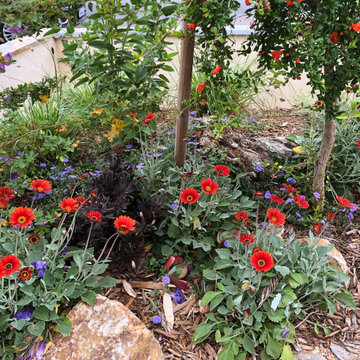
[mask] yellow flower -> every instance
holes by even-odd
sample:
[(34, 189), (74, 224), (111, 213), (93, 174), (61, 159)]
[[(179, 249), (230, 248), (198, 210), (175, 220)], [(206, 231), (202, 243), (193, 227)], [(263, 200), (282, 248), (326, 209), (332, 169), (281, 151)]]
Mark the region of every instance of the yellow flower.
[(13, 348), (16, 353), (19, 349), (19, 348), (14, 345), (10, 346)]
[(48, 99), (50, 99), (48, 95), (40, 95), (39, 97), (41, 101), (41, 104), (44, 104), (50, 100)]
[(303, 147), (299, 146), (296, 147), (292, 149), (297, 153), (304, 153), (305, 151)]
[(104, 109), (105, 108), (101, 108), (97, 109), (91, 112), (91, 114), (96, 115), (94, 114), (98, 115), (101, 115)]
[(193, 228), (194, 230), (198, 227), (197, 224), (199, 221), (199, 217), (196, 217), (193, 224)]
[(7, 221), (5, 220), (1, 220), (0, 222), (0, 226), (6, 226), (7, 225)]
[(245, 282), (242, 286), (241, 288), (243, 292), (244, 290), (245, 292), (246, 288), (250, 285), (250, 282)]
[(110, 142), (112, 141), (115, 135), (119, 135), (123, 128), (127, 126), (127, 124), (123, 121), (119, 119), (115, 118), (114, 121), (115, 121), (112, 125), (110, 132), (108, 134), (108, 138)]

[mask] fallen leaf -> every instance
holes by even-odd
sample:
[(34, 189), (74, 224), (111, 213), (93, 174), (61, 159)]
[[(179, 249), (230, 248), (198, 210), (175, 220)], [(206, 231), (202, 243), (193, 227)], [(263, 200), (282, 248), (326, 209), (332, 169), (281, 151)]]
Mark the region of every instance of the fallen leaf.
[(127, 281), (123, 280), (122, 282), (124, 289), (128, 295), (134, 298), (136, 298), (136, 293), (131, 285)]
[(173, 329), (174, 325), (174, 315), (172, 301), (171, 297), (169, 293), (165, 293), (163, 297), (163, 305), (165, 317), (170, 333)]

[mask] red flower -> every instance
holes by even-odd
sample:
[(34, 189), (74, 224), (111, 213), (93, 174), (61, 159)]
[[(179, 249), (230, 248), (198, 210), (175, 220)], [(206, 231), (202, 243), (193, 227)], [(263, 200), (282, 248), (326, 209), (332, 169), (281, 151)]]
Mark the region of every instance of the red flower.
[(251, 227), (253, 224), (252, 220), (248, 219), (247, 218), (244, 222), (244, 226), (247, 227)]
[(25, 281), (30, 279), (32, 277), (33, 269), (29, 267), (24, 267), (26, 268), (21, 269), (19, 274), (18, 277), (21, 281)]
[(294, 2), (290, 0), (286, 0), (288, 5), (294, 5)]
[(356, 142), (358, 147), (360, 148), (360, 140), (359, 140)]
[(329, 38), (330, 38), (330, 39), (333, 43), (337, 43), (339, 40), (338, 36), (338, 32), (336, 31), (334, 31)]
[(357, 32), (360, 32), (360, 23), (355, 23), (357, 24), (352, 24), (350, 27), (350, 31), (351, 29)]
[(120, 216), (115, 219), (114, 224), (115, 228), (117, 228), (119, 233), (119, 234), (124, 235), (131, 231), (135, 230), (135, 220), (130, 217), (126, 216)]
[(271, 200), (277, 203), (282, 204), (283, 204), (285, 200), (275, 195), (271, 195), (270, 198)]
[(308, 240), (304, 238), (303, 239), (299, 239), (299, 241), (304, 242)]
[(215, 75), (219, 73), (219, 72), (222, 68), (222, 66), (218, 65), (220, 66), (218, 66), (214, 69), (212, 70), (212, 74)]
[(322, 227), (320, 223), (315, 223), (312, 225), (313, 229), (313, 230), (316, 234), (320, 234), (321, 232)]
[(143, 122), (147, 124), (148, 123), (153, 119), (154, 119), (156, 115), (153, 113), (149, 112), (146, 118), (143, 119)]
[(21, 228), (24, 228), (30, 224), (35, 218), (35, 216), (32, 209), (27, 207), (19, 207), (14, 209), (14, 210), (10, 215), (10, 222), (12, 226), (15, 226), (20, 225)]
[(84, 205), (86, 204), (86, 200), (85, 198), (81, 196), (77, 196), (76, 198), (75, 196), (75, 200), (78, 202), (79, 205)]
[(296, 63), (300, 63), (300, 59), (298, 57), (296, 60)]
[(46, 193), (50, 191), (52, 187), (50, 182), (46, 180), (40, 179), (36, 179), (31, 182), (31, 186), (33, 190), (38, 192), (41, 193)]
[(227, 177), (230, 173), (230, 171), (228, 167), (224, 165), (216, 165), (214, 168), (215, 172), (224, 177)]
[(239, 212), (234, 215), (236, 219), (240, 221), (244, 221), (248, 216), (249, 215), (245, 212)]
[(202, 180), (201, 184), (201, 188), (204, 192), (205, 193), (212, 194), (216, 194), (218, 190), (219, 186), (217, 182), (212, 180), (209, 178)]
[(18, 270), (20, 266), (20, 260), (14, 255), (6, 255), (6, 256), (0, 259), (0, 274), (2, 274), (2, 276), (10, 275)]
[(335, 217), (336, 217), (334, 213), (326, 212), (326, 216), (329, 222), (330, 221), (331, 221), (335, 219)]
[(252, 5), (250, 1), (251, 0), (245, 0), (245, 5), (250, 6)]
[(284, 183), (282, 184), (284, 188), (285, 188), (287, 192), (291, 193), (294, 192), (294, 193), (298, 192), (298, 190), (290, 185)]
[(30, 235), (28, 239), (28, 242), (31, 244), (37, 244), (40, 240), (40, 239), (39, 235), (35, 234), (31, 235)]
[(250, 259), (252, 264), (257, 271), (269, 271), (274, 265), (274, 261), (272, 256), (270, 253), (263, 251), (257, 251), (252, 255)]
[(184, 203), (188, 203), (190, 204), (194, 203), (198, 201), (200, 197), (198, 191), (192, 188), (186, 188), (188, 189), (184, 189), (180, 195), (180, 201)]
[(279, 209), (269, 208), (267, 211), (267, 216), (269, 219), (270, 223), (274, 224), (276, 226), (280, 226), (285, 224), (285, 220), (286, 218), (285, 214), (282, 213), (281, 214)]
[(281, 55), (284, 51), (285, 50), (275, 50), (277, 51), (272, 51), (271, 54), (275, 61), (278, 61), (279, 60)]
[(341, 207), (346, 208), (353, 209), (354, 205), (348, 200), (345, 198), (338, 196), (336, 196), (336, 198), (339, 203)]
[(8, 203), (9, 199), (1, 198), (0, 199), (0, 207), (1, 209), (5, 209), (8, 205)]
[(129, 116), (133, 118), (134, 118), (139, 114), (137, 113), (130, 113), (130, 115)]
[(7, 199), (7, 202), (10, 199), (15, 197), (15, 194), (13, 190), (9, 187), (0, 187), (0, 198), (3, 199)]
[(206, 84), (206, 82), (204, 82), (202, 83), (197, 86), (197, 90), (201, 93), (202, 93)]
[(307, 208), (309, 207), (309, 203), (306, 201), (304, 196), (302, 195), (296, 195), (294, 198), (294, 202), (298, 207), (303, 208)]
[(196, 28), (197, 24), (193, 23), (192, 23), (188, 25), (189, 30), (194, 30)]
[(102, 214), (100, 212), (96, 211), (92, 211), (87, 214), (88, 219), (93, 222), (97, 221), (100, 222), (101, 220)]
[(203, 99), (201, 99), (202, 103), (205, 105), (208, 103)]
[(246, 233), (248, 234), (242, 234), (239, 239), (239, 241), (245, 244), (249, 244), (254, 242), (255, 240), (254, 235), (250, 234)]
[(72, 198), (64, 198), (59, 204), (62, 210), (69, 213), (74, 212), (78, 209), (79, 205), (79, 203), (76, 199)]
[(254, 247), (252, 251), (253, 251), (253, 255), (254, 254), (258, 252), (263, 250), (259, 247)]

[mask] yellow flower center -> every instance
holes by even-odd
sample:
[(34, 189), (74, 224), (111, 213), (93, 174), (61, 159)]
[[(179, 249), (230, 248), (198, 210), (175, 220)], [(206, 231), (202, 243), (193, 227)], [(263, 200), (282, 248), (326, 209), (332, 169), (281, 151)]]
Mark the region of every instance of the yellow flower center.
[(259, 260), (258, 263), (259, 266), (262, 267), (265, 265), (265, 261), (263, 260)]
[(187, 198), (187, 202), (188, 200), (189, 202), (193, 200), (193, 197), (192, 196), (188, 196)]
[(70, 211), (73, 209), (69, 206), (67, 206), (65, 207), (66, 211)]
[(18, 223), (22, 224), (26, 222), (26, 217), (24, 216), (20, 216), (18, 219)]
[(97, 217), (96, 216), (92, 216), (91, 219), (91, 220), (96, 221), (97, 219)]
[(24, 270), (21, 274), (21, 277), (25, 279), (29, 276), (29, 272), (25, 271)]
[(44, 190), (40, 185), (37, 189), (38, 192), (42, 192)]
[(274, 216), (270, 219), (274, 222), (278, 221), (277, 220), (277, 217)]
[(212, 190), (211, 187), (212, 186), (206, 186), (206, 191), (210, 191), (209, 192)]

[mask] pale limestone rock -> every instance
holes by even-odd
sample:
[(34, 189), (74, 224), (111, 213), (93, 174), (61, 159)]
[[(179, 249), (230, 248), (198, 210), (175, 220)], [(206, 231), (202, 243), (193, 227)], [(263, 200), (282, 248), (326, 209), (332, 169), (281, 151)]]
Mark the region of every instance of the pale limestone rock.
[(82, 302), (76, 305), (70, 312), (68, 316), (72, 323), (71, 336), (65, 336), (58, 333), (53, 337), (53, 344), (45, 355), (43, 360), (163, 360), (164, 358), (159, 344), (154, 337), (151, 331), (147, 329), (143, 323), (128, 309), (120, 303), (114, 300), (110, 300), (103, 296), (97, 295), (96, 305), (92, 307)]
[(347, 346), (352, 350), (352, 354), (343, 347), (331, 342), (330, 347), (331, 350), (338, 360), (359, 360), (360, 358), (360, 346), (356, 345), (353, 345), (356, 347), (351, 346), (351, 344), (347, 344)]
[(325, 357), (320, 354), (315, 350), (313, 351), (302, 351), (298, 352), (295, 356), (295, 360), (327, 360)]

